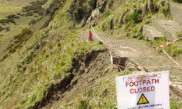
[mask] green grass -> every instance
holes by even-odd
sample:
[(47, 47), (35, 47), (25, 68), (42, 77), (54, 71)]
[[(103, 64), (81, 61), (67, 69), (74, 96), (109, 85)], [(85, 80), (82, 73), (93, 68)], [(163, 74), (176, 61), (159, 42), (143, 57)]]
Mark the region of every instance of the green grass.
[[(72, 22), (70, 22), (69, 13), (68, 15), (67, 11), (70, 7), (71, 1), (66, 1), (63, 10), (58, 11), (54, 14), (54, 18), (52, 22), (50, 22), (50, 26), (44, 29), (38, 31), (33, 34), (31, 38), (27, 41), (22, 43), (23, 47), (16, 48), (18, 52), (14, 52), (12, 56), (15, 60), (11, 60), (11, 57), (7, 57), (6, 61), (9, 62), (14, 63), (11, 67), (6, 64), (7, 68), (12, 69), (17, 69), (9, 74), (9, 70), (7, 70), (5, 66), (3, 69), (4, 72), (1, 75), (0, 80), (7, 81), (0, 84), (1, 91), (0, 96), (0, 101), (2, 104), (0, 108), (27, 108), (33, 106), (37, 102), (41, 101), (43, 98), (45, 93), (50, 85), (54, 83), (59, 82), (65, 78), (70, 78), (70, 70), (73, 64), (78, 58), (82, 54), (90, 52), (99, 50), (103, 50), (105, 48), (98, 42), (90, 42), (80, 41), (77, 39), (79, 30), (74, 27)], [(16, 37), (17, 42), (22, 42), (24, 35), (20, 34)], [(45, 39), (50, 41), (45, 44), (41, 43), (46, 40)], [(55, 29), (51, 29), (52, 25), (54, 25)], [(11, 105), (6, 105), (9, 104)]]
[(89, 102), (86, 100), (82, 100), (84, 99), (80, 100), (79, 99), (76, 109), (88, 109), (89, 107)]
[(181, 53), (182, 55), (182, 48), (181, 50), (178, 46), (174, 45), (170, 45), (164, 48), (164, 50), (168, 52), (168, 54), (169, 52), (171, 56), (176, 57), (180, 55)]
[[(40, 66), (40, 67), (37, 71), (33, 73), (29, 72), (33, 78), (29, 78), (26, 81), (26, 85), (31, 84), (28, 82), (32, 82), (32, 80), (30, 79), (34, 79), (36, 82), (30, 83), (33, 84), (38, 85), (38, 86), (33, 88), (34, 93), (30, 94), (28, 98), (26, 97), (23, 101), (22, 100), (18, 106), (20, 108), (26, 106), (26, 107), (31, 106), (36, 102), (41, 100), (43, 98), (43, 94), (48, 86), (53, 82), (51, 81), (59, 81), (70, 76), (70, 74), (69, 72), (72, 67), (73, 64), (80, 54), (88, 52), (90, 52), (93, 50), (98, 50), (103, 49), (102, 45), (99, 44), (99, 42), (80, 42), (76, 41), (77, 34), (74, 33), (67, 37), (63, 40), (59, 40), (61, 41), (62, 48), (60, 48), (57, 46), (53, 46), (50, 50), (55, 53), (51, 55), (50, 56), (43, 60), (41, 59), (44, 58), (45, 58), (47, 54), (41, 55), (37, 58), (36, 62), (39, 62), (34, 66), (32, 67)], [(53, 65), (53, 60), (55, 60), (54, 65), (56, 66), (52, 67), (52, 71), (48, 72), (42, 71), (43, 70), (41, 67), (43, 67), (42, 63), (43, 64)], [(45, 90), (39, 90), (40, 87), (45, 88)], [(54, 41), (51, 43), (55, 43)], [(19, 84), (20, 82), (16, 83)], [(47, 47), (44, 48), (47, 49)], [(43, 83), (45, 84), (40, 84)]]
[[(176, 42), (173, 44), (171, 44), (163, 48), (166, 52), (168, 52), (171, 56), (176, 57), (180, 55), (181, 53), (182, 55), (182, 48), (179, 48), (178, 45), (174, 45), (178, 42)], [(162, 38), (161, 38), (157, 40), (150, 42), (149, 41), (149, 46), (153, 48), (155, 48), (159, 46), (167, 43), (167, 39), (164, 37)], [(180, 42), (178, 40), (179, 44)]]
[(138, 21), (138, 16), (139, 16), (138, 12), (134, 11), (129, 17), (131, 21), (136, 22)]
[(180, 109), (182, 106), (182, 104), (180, 104), (173, 100), (171, 100), (170, 105), (170, 109)]
[(110, 14), (111, 16), (111, 12), (109, 10), (107, 11), (103, 14), (103, 19), (106, 19)]

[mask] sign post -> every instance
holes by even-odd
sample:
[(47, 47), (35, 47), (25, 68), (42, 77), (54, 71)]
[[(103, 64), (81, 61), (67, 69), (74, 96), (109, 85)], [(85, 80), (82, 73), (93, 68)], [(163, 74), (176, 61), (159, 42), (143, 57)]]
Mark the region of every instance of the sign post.
[(118, 105), (118, 109), (169, 109), (170, 105), (169, 104), (169, 73), (168, 71), (165, 71), (161, 72), (156, 72), (141, 74), (116, 77), (117, 96)]

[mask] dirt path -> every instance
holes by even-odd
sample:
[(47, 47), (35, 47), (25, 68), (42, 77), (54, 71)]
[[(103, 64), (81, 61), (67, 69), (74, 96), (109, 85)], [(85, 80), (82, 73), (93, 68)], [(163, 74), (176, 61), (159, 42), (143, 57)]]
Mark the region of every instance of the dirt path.
[[(138, 51), (145, 51), (149, 49), (151, 51), (145, 53), (143, 52), (137, 52), (135, 53), (131, 52), (131, 49), (127, 49), (116, 47), (112, 47), (111, 50), (114, 53), (118, 56), (130, 58), (128, 59), (134, 62), (137, 63), (141, 66), (146, 68), (149, 72), (154, 71), (162, 71), (169, 70), (171, 73), (170, 78), (172, 82), (181, 82), (182, 84), (182, 68), (179, 67), (162, 52), (151, 50), (151, 48), (147, 46), (145, 41), (141, 40), (132, 39), (125, 37), (120, 37), (116, 38), (114, 37), (110, 37), (107, 35), (103, 33), (97, 33), (100, 38), (105, 41), (111, 44), (112, 45), (119, 45), (119, 46), (132, 48)], [(86, 39), (88, 38), (88, 31), (86, 31), (81, 33), (81, 38)], [(181, 60), (176, 60), (178, 63), (182, 64)], [(93, 37), (94, 40), (99, 41), (96, 37)], [(122, 51), (124, 53), (121, 53)], [(120, 50), (121, 52), (119, 52)], [(106, 37), (103, 37), (104, 36)]]
[[(143, 52), (131, 53), (132, 52), (127, 53), (128, 51), (132, 51), (130, 49), (126, 49), (114, 47), (112, 47), (111, 50), (113, 54), (113, 55), (123, 57), (127, 57), (130, 62), (126, 62), (127, 70), (132, 71), (133, 71), (137, 70), (135, 65), (132, 63), (138, 64), (137, 68), (138, 67), (142, 70), (144, 69), (148, 71), (146, 72), (161, 71), (170, 71), (170, 81), (175, 83), (179, 85), (182, 85), (182, 68), (179, 67), (162, 52), (156, 51), (151, 50), (150, 52), (144, 53)], [(117, 45), (126, 47), (130, 47), (136, 50), (140, 50), (138, 51), (144, 50), (148, 50), (152, 49), (146, 45), (146, 41), (142, 40), (138, 40), (125, 37), (113, 37), (109, 35), (104, 33), (98, 32), (97, 35), (103, 40), (111, 44), (112, 45)], [(182, 91), (173, 88), (171, 92), (171, 97), (182, 103)], [(81, 32), (81, 39), (87, 40), (88, 36), (88, 31), (83, 31), (85, 32)], [(182, 64), (182, 60), (178, 58), (176, 61), (181, 64)], [(94, 41), (98, 41), (100, 40), (93, 35), (93, 36)], [(121, 53), (122, 51), (124, 53)], [(120, 50), (121, 52), (119, 52)]]

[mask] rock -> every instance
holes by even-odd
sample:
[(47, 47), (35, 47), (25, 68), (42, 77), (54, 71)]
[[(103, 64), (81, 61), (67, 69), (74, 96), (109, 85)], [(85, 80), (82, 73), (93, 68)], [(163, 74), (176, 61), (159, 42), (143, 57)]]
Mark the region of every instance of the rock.
[(93, 25), (96, 23), (95, 21), (97, 17), (98, 17), (100, 13), (99, 9), (94, 9), (96, 10), (93, 10), (90, 17), (88, 18), (87, 23)]
[(176, 22), (172, 20), (159, 20), (155, 19), (154, 21), (153, 19), (153, 26), (162, 33), (166, 36), (167, 40), (172, 40), (176, 39), (177, 33), (181, 31), (182, 31), (182, 26), (181, 26)]
[(91, 16), (94, 18), (92, 19), (96, 19), (99, 15), (100, 14), (99, 9), (96, 9), (92, 11)]
[(143, 32), (142, 33), (145, 40), (153, 41), (160, 38), (164, 36), (162, 33), (152, 26), (146, 25), (144, 25), (143, 28)]
[(181, 25), (182, 25), (182, 5), (180, 4), (170, 3), (170, 11), (172, 15), (173, 19)]

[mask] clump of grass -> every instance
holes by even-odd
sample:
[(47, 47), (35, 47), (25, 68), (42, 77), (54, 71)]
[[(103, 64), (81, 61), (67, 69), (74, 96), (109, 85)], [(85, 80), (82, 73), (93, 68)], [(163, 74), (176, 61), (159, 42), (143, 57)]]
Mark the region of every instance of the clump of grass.
[(169, 45), (165, 47), (164, 50), (168, 52), (168, 54), (169, 52), (171, 56), (175, 57), (179, 56), (182, 52), (182, 49), (178, 48), (178, 46), (173, 45)]
[(34, 94), (31, 98), (30, 103), (34, 102), (36, 100), (37, 96), (35, 95)]
[(89, 107), (89, 102), (86, 100), (82, 100), (84, 99), (80, 100), (79, 99), (76, 109), (88, 109)]
[(180, 32), (178, 32), (177, 35), (178, 38), (182, 37), (182, 31)]
[(127, 31), (129, 27), (134, 23), (132, 22), (128, 22), (126, 23), (124, 29), (125, 27), (125, 31)]
[(144, 38), (143, 37), (142, 33), (139, 33), (137, 38), (140, 40)]
[(152, 46), (150, 47), (155, 48), (162, 44), (166, 43), (167, 41), (166, 37), (161, 37), (163, 38), (160, 38), (151, 42), (149, 42), (149, 46)]
[(171, 100), (170, 107), (170, 109), (180, 109), (182, 106), (182, 104), (180, 104), (176, 102), (173, 100)]
[(132, 37), (135, 38), (137, 37), (136, 33), (137, 35), (137, 26), (133, 27), (135, 28), (132, 28), (131, 32), (132, 30)]
[(134, 11), (129, 17), (131, 21), (136, 23), (138, 20), (139, 15), (138, 12)]
[(109, 10), (107, 11), (103, 14), (103, 19), (107, 18), (110, 14), (111, 16), (111, 12)]
[[(171, 44), (163, 48), (166, 52), (168, 52), (171, 56), (175, 57), (179, 56), (182, 52), (182, 48), (181, 50), (178, 46)], [(157, 40), (150, 42), (149, 46), (153, 47), (154, 48), (155, 48), (163, 44), (167, 43), (167, 41), (166, 37), (162, 37), (164, 38), (161, 38)]]

